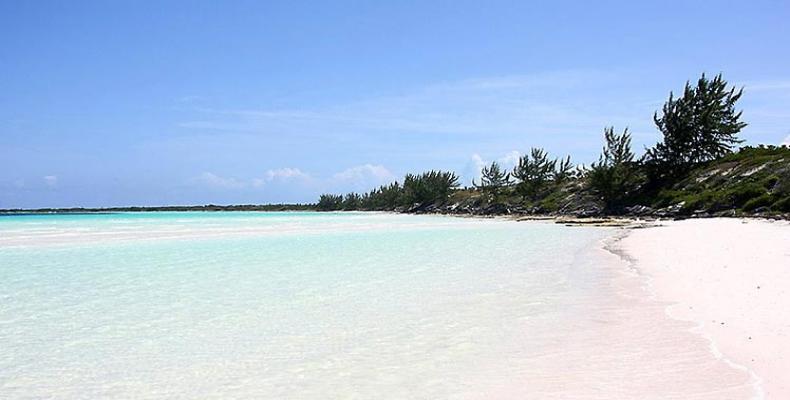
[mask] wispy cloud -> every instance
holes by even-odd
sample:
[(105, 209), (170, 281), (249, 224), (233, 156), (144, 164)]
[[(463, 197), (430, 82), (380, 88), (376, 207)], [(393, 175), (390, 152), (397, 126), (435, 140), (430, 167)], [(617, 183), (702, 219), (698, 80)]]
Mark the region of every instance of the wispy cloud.
[(299, 180), (310, 179), (311, 176), (297, 168), (280, 168), (278, 169), (272, 169), (267, 171), (265, 175), (267, 181), (278, 180), (284, 181), (291, 180)]
[[(184, 129), (172, 140), (176, 143), (163, 145), (199, 154), (208, 148), (223, 147), (226, 154), (245, 154), (246, 149), (261, 148), (273, 162), (292, 162), (283, 155), (298, 146), (302, 158), (294, 161), (320, 172), (314, 178), (317, 183), (326, 182), (327, 173), (321, 170), (316, 160), (335, 164), (349, 160), (353, 163), (355, 155), (363, 151), (366, 158), (377, 157), (401, 170), (424, 164), (425, 169), (437, 166), (458, 170), (465, 166), (463, 174), (465, 179), (479, 176), (479, 162), (466, 158), (475, 153), (481, 162), (502, 159), (503, 164), (512, 165), (513, 153), (509, 159), (503, 154), (513, 148), (526, 152), (531, 146), (543, 147), (553, 155), (571, 154), (576, 162), (592, 162), (600, 151), (603, 127), (614, 125), (619, 130), (627, 126), (633, 134), (635, 151), (654, 144), (660, 137), (652, 122), (652, 115), (662, 104), (673, 85), (659, 92), (644, 91), (645, 71), (616, 71), (582, 70), (471, 79), (406, 88), (397, 93), (326, 105), (279, 109), (244, 109), (194, 108), (196, 118), (178, 124)], [(785, 136), (790, 116), (785, 105), (790, 104), (789, 80), (776, 79), (746, 82), (746, 94), (742, 101), (745, 120), (750, 124), (742, 134), (748, 143), (777, 143)], [(271, 178), (263, 174), (252, 185), (262, 186)]]
[(513, 150), (492, 160), (485, 160), (483, 157), (476, 153), (472, 155), (463, 172), (462, 177), (463, 184), (471, 184), (472, 181), (479, 182), (482, 173), (482, 169), (490, 165), (492, 161), (496, 161), (504, 170), (508, 171), (513, 169), (517, 164), (523, 153)]
[[(571, 70), (528, 75), (497, 76), (440, 83), (404, 89), (401, 93), (368, 98), (358, 101), (295, 109), (224, 109), (202, 108), (198, 110), (202, 118), (178, 123), (182, 128), (204, 132), (313, 137), (340, 137), (351, 140), (383, 134), (424, 138), (428, 135), (455, 135), (466, 140), (509, 142), (511, 147), (529, 141), (528, 145), (588, 148), (599, 141), (604, 126), (630, 127), (636, 147), (651, 144), (659, 138), (651, 117), (664, 101), (669, 91), (678, 88), (669, 86), (663, 91), (646, 94), (637, 88), (643, 87), (644, 71)], [(752, 124), (744, 133), (759, 140), (766, 136), (777, 135), (777, 126), (790, 118), (784, 106), (790, 101), (790, 79), (732, 82), (747, 89), (742, 103)]]
[(364, 165), (355, 166), (334, 174), (333, 179), (341, 182), (360, 183), (369, 183), (382, 184), (389, 183), (396, 180), (396, 176), (386, 168), (381, 165), (364, 164)]
[(462, 134), (466, 135), (517, 134), (547, 135), (572, 132), (599, 130), (603, 125), (629, 120), (636, 124), (639, 119), (646, 120), (652, 110), (643, 110), (646, 105), (656, 103), (654, 98), (642, 98), (618, 99), (618, 103), (603, 101), (599, 95), (601, 90), (625, 79), (614, 72), (586, 71), (568, 71), (524, 76), (508, 76), (466, 80), (436, 84), (404, 91), (400, 94), (311, 109), (262, 110), (248, 109), (201, 109), (205, 119), (181, 122), (179, 126), (190, 129), (260, 133), (293, 133), (304, 134), (319, 133), (368, 134), (380, 132), (398, 132), (404, 134)]
[(280, 168), (267, 170), (262, 177), (258, 177), (250, 179), (240, 179), (232, 177), (224, 177), (211, 172), (205, 172), (195, 177), (189, 179), (189, 183), (212, 188), (227, 189), (238, 189), (259, 188), (269, 183), (274, 181), (282, 183), (292, 181), (305, 181), (311, 179), (310, 175), (297, 168)]
[(54, 175), (50, 175), (42, 177), (46, 186), (51, 188), (57, 186), (58, 182), (58, 177)]
[(202, 174), (190, 179), (190, 183), (214, 188), (229, 189), (238, 189), (248, 187), (250, 183), (248, 182), (240, 181), (234, 178), (223, 177), (211, 172), (203, 172)]

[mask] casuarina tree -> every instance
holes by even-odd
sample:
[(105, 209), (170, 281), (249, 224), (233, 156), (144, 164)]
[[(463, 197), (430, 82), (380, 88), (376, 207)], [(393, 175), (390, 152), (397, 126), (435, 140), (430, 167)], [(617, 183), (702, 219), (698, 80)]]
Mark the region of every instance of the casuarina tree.
[(556, 161), (550, 161), (546, 152), (540, 148), (532, 148), (529, 154), (520, 157), (518, 164), (514, 168), (512, 174), (518, 181), (516, 184), (516, 190), (525, 199), (531, 198), (535, 199), (539, 197), (543, 191), (547, 183), (551, 180), (555, 167)]
[(509, 184), (510, 174), (504, 171), (495, 160), (491, 165), (483, 168), (481, 172), (481, 182), (478, 186), (473, 180), (473, 185), (481, 189), (485, 193), (489, 195), (496, 201), (503, 188)]
[(587, 177), (590, 188), (602, 198), (610, 211), (615, 211), (632, 195), (638, 190), (641, 182), (640, 175), (634, 161), (634, 154), (631, 149), (631, 138), (627, 128), (619, 135), (615, 133), (613, 127), (608, 127), (604, 131), (606, 143), (598, 162), (592, 164)]
[(703, 74), (694, 87), (687, 82), (682, 96), (675, 98), (672, 92), (660, 113), (654, 114), (654, 122), (663, 135), (663, 140), (647, 151), (644, 159), (652, 178), (661, 180), (670, 179), (681, 175), (697, 164), (718, 158), (731, 152), (735, 146), (742, 141), (736, 136), (747, 124), (741, 121), (741, 112), (736, 110), (735, 105), (742, 95), (742, 89), (738, 90), (729, 86), (720, 74), (710, 80)]

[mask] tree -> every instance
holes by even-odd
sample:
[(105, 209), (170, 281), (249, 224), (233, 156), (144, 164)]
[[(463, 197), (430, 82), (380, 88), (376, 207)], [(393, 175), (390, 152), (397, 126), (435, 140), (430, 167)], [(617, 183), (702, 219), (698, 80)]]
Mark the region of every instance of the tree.
[(609, 210), (614, 210), (623, 204), (639, 187), (641, 183), (641, 178), (634, 162), (634, 155), (631, 149), (631, 139), (627, 127), (620, 136), (615, 133), (613, 127), (609, 127), (604, 130), (606, 143), (598, 162), (592, 164), (587, 176), (590, 188), (596, 193), (601, 196)]
[(743, 89), (727, 88), (728, 84), (720, 74), (710, 81), (703, 73), (694, 88), (687, 82), (682, 97), (675, 98), (671, 92), (660, 113), (654, 113), (654, 122), (663, 135), (663, 140), (647, 151), (644, 159), (650, 170), (653, 178), (659, 180), (676, 177), (686, 172), (698, 163), (716, 159), (732, 152), (734, 146), (743, 141), (736, 136), (747, 124), (739, 120), (742, 112), (735, 110), (735, 103), (740, 99)]
[(316, 207), (320, 211), (331, 211), (338, 210), (341, 208), (343, 200), (343, 195), (322, 194)]
[(481, 184), (477, 185), (473, 180), (473, 186), (480, 188), (485, 193), (489, 194), (496, 201), (503, 187), (507, 186), (509, 184), (510, 174), (504, 171), (495, 160), (491, 165), (482, 169), (481, 174)]
[(362, 202), (362, 197), (358, 193), (352, 192), (347, 194), (343, 197), (342, 204), (342, 209), (348, 211), (357, 210), (361, 208)]
[(362, 200), (363, 208), (369, 210), (391, 210), (397, 207), (402, 196), (403, 190), (398, 182), (394, 182), (388, 185), (383, 185), (376, 189), (371, 190), (370, 192), (364, 195)]
[(442, 203), (446, 201), (454, 189), (459, 186), (459, 177), (453, 172), (449, 172), (437, 170), (432, 170), (419, 175), (411, 174), (407, 174), (404, 179), (403, 188), (403, 195), (402, 199), (403, 205), (409, 207), (414, 205), (423, 206), (421, 205)]
[(566, 181), (574, 176), (574, 167), (570, 160), (570, 156), (568, 156), (564, 159), (559, 159), (554, 161), (555, 167), (554, 171), (552, 173), (552, 178), (556, 185)]
[(529, 154), (520, 157), (518, 164), (514, 168), (512, 174), (518, 181), (516, 185), (516, 190), (524, 199), (529, 198), (535, 199), (539, 197), (545, 188), (546, 184), (551, 180), (555, 167), (556, 161), (549, 161), (547, 153), (542, 148), (532, 148)]

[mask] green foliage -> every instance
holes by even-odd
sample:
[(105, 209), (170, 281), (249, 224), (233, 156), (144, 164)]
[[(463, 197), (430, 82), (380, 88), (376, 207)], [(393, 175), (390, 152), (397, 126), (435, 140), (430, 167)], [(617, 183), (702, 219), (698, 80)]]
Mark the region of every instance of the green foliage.
[(654, 115), (654, 122), (663, 135), (663, 140), (647, 151), (644, 159), (653, 181), (671, 180), (688, 172), (693, 166), (703, 162), (719, 158), (731, 153), (734, 146), (741, 142), (736, 136), (747, 124), (740, 121), (741, 113), (735, 110), (735, 104), (742, 96), (742, 89), (737, 91), (733, 88), (727, 88), (728, 84), (719, 73), (712, 81), (703, 74), (694, 87), (687, 81), (682, 97), (677, 98), (671, 93), (661, 112)]
[(358, 193), (353, 192), (346, 194), (343, 198), (341, 208), (347, 211), (360, 209), (362, 205), (362, 197)]
[(770, 207), (772, 211), (783, 212), (790, 212), (790, 196), (781, 199), (773, 203)]
[(554, 161), (555, 167), (554, 171), (552, 173), (552, 178), (555, 184), (560, 184), (574, 177), (574, 168), (569, 155), (564, 159), (559, 159)]
[(659, 208), (684, 202), (682, 212), (689, 213), (700, 211), (713, 212), (728, 210), (736, 210), (750, 212), (763, 207), (768, 207), (771, 212), (782, 212), (783, 199), (790, 198), (790, 148), (776, 146), (760, 146), (756, 147), (744, 147), (735, 152), (696, 168), (690, 172), (670, 188), (665, 188), (652, 198), (652, 206)]
[(391, 210), (399, 206), (403, 195), (403, 190), (398, 182), (394, 182), (388, 185), (383, 185), (363, 195), (362, 200), (361, 208), (365, 210)]
[(641, 178), (634, 161), (634, 155), (631, 149), (631, 138), (627, 128), (619, 135), (615, 134), (613, 126), (605, 129), (604, 133), (606, 144), (597, 163), (593, 163), (587, 177), (590, 188), (602, 198), (608, 210), (614, 210), (624, 205), (624, 201), (638, 189), (641, 183)]
[(753, 183), (744, 183), (728, 186), (718, 186), (708, 189), (687, 190), (681, 191), (661, 191), (659, 205), (664, 206), (674, 204), (683, 203), (682, 212), (688, 214), (698, 211), (704, 211), (713, 212), (727, 210), (737, 210), (752, 211), (757, 208), (770, 205), (774, 200), (774, 196), (767, 192), (761, 184)]
[(546, 152), (540, 148), (532, 148), (529, 154), (520, 157), (518, 164), (514, 168), (512, 175), (517, 181), (516, 186), (516, 191), (525, 199), (534, 199), (539, 198), (546, 188), (547, 183), (551, 181), (555, 169), (556, 161), (550, 161)]
[(769, 194), (766, 193), (751, 199), (745, 202), (742, 208), (746, 211), (752, 211), (761, 207), (769, 207), (773, 202), (773, 197)]
[(343, 195), (323, 194), (319, 197), (319, 201), (317, 204), (316, 209), (320, 211), (330, 211), (341, 210), (343, 203)]
[(434, 204), (445, 202), (453, 190), (459, 186), (459, 177), (453, 172), (449, 172), (436, 170), (432, 170), (418, 175), (411, 174), (407, 174), (404, 179), (403, 188), (403, 200), (402, 205), (407, 206)]
[(757, 146), (745, 146), (740, 148), (739, 151), (728, 154), (716, 161), (720, 163), (738, 161), (747, 161), (753, 164), (761, 164), (767, 161), (775, 160), (790, 157), (790, 147), (785, 146), (765, 145), (759, 145)]
[(482, 169), (481, 174), (481, 182), (478, 186), (473, 180), (473, 185), (481, 190), (488, 195), (495, 201), (497, 201), (503, 188), (509, 185), (510, 181), (510, 174), (504, 171), (495, 160), (491, 165)]

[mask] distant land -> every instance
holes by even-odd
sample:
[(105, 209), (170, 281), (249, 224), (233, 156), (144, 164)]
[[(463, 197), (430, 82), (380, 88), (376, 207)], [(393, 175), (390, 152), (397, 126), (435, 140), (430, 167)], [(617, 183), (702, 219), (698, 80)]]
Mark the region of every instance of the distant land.
[(26, 209), (0, 209), (0, 214), (11, 214), (15, 215), (26, 214), (52, 214), (56, 213), (69, 214), (78, 214), (83, 213), (87, 214), (125, 212), (176, 212), (199, 211), (211, 212), (222, 211), (315, 211), (315, 204), (264, 204), (256, 205), (252, 204), (238, 205), (210, 205), (187, 205), (165, 206), (137, 206), (117, 207), (95, 208), (73, 207), (67, 208), (48, 208)]

